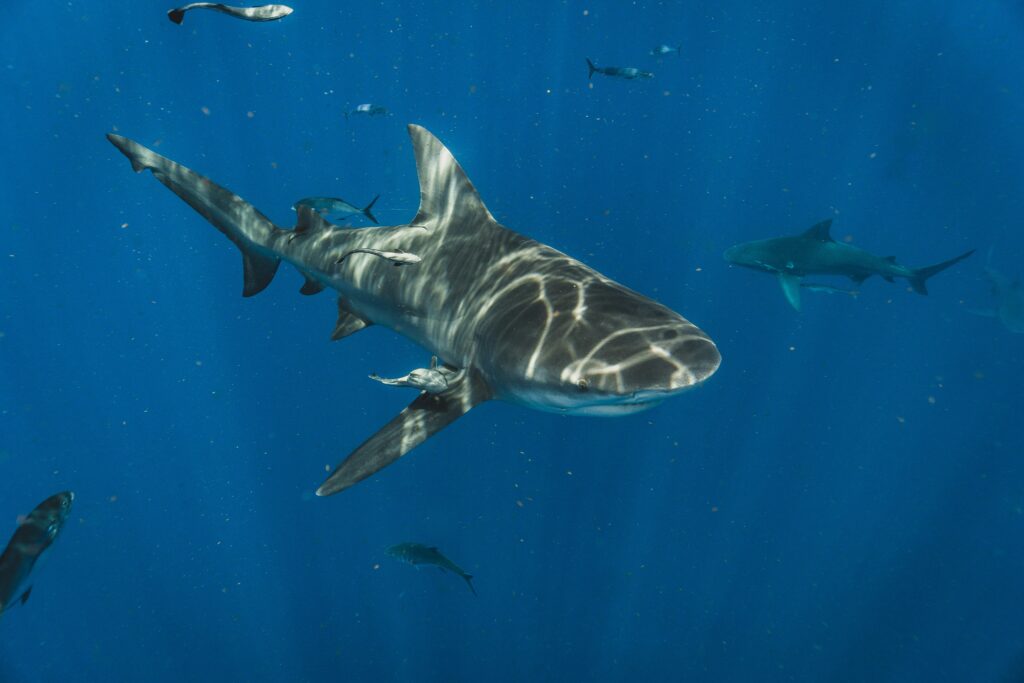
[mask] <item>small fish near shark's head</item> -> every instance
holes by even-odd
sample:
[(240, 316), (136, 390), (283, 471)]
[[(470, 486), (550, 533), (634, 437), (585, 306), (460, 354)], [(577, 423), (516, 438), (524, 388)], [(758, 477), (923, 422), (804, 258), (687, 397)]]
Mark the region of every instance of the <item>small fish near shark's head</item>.
[(703, 382), (716, 371), (722, 359), (714, 343), (703, 331), (667, 307), (606, 279), (584, 277), (577, 281), (543, 277), (519, 292), (519, 301), (508, 295), (502, 303), (503, 314), (494, 319), (504, 330), (493, 338), (501, 340), (484, 354), (485, 376), (499, 376), (494, 385), (503, 387), (503, 398), (537, 409), (579, 415), (619, 415), (642, 411)]

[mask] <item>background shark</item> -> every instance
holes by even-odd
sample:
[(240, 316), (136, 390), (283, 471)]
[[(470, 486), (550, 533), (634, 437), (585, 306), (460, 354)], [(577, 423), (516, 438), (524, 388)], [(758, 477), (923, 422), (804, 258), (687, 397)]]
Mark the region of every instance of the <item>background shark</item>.
[(1019, 279), (1011, 279), (990, 266), (985, 266), (985, 274), (991, 284), (992, 294), (995, 300), (995, 309), (971, 310), (974, 314), (998, 318), (1003, 325), (1010, 331), (1016, 333), (1024, 333), (1024, 287)]
[(874, 274), (892, 283), (896, 277), (907, 279), (916, 293), (927, 295), (926, 283), (927, 279), (973, 254), (974, 250), (938, 264), (920, 268), (912, 268), (898, 264), (894, 256), (881, 257), (849, 244), (837, 242), (830, 235), (831, 218), (817, 224), (799, 235), (767, 239), (738, 244), (725, 251), (724, 258), (730, 263), (775, 274), (788, 301), (798, 312), (801, 308), (801, 277), (814, 274), (846, 276), (858, 285)]
[[(112, 134), (107, 138), (129, 158), (135, 171), (149, 170), (230, 239), (243, 252), (244, 296), (254, 295), (269, 285), (282, 259), (296, 266), (307, 278), (301, 291), (309, 295), (329, 287), (339, 291), (339, 319), (331, 338), (340, 339), (373, 324), (384, 325), (427, 348), (451, 373), (443, 393), (422, 393), (407, 408), (352, 453), (316, 492), (324, 496), (343, 490), (389, 464), (479, 404), (494, 397), (542, 410), (579, 414), (618, 415), (647, 409), (708, 379), (721, 364), (718, 349), (705, 333), (669, 308), (628, 289), (566, 255), (497, 224), (452, 154), (423, 127), (410, 125), (422, 200), (416, 217), (407, 225), (349, 230), (334, 228), (308, 207), (300, 207), (295, 230), (280, 229), (246, 201), (204, 177), (124, 137)], [(366, 251), (416, 254), (422, 261), (400, 269)]]
[[(32, 512), (19, 521), (19, 525), (0, 558), (0, 616), (13, 604), (20, 588), (24, 585), (40, 555), (53, 543), (69, 515), (74, 496), (72, 492), (66, 491), (51, 496), (38, 505)], [(17, 598), (22, 604), (27, 601), (31, 590), (30, 586)]]

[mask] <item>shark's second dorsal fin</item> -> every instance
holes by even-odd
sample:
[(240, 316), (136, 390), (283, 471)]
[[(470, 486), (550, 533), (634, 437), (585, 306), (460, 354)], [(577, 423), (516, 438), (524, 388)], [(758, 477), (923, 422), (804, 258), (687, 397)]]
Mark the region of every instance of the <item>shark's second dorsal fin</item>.
[(413, 143), (420, 188), (420, 204), (418, 212), (411, 224), (435, 229), (466, 225), (472, 226), (480, 222), (494, 222), (493, 218), (465, 173), (449, 150), (432, 134), (421, 126), (410, 124), (408, 130)]
[(300, 205), (297, 209), (298, 218), (294, 230), (295, 234), (300, 235), (311, 234), (332, 229), (332, 225), (313, 209), (304, 205)]
[(832, 219), (827, 219), (814, 225), (803, 233), (803, 236), (807, 238), (823, 242), (830, 242), (834, 241), (830, 234), (830, 228), (832, 223)]

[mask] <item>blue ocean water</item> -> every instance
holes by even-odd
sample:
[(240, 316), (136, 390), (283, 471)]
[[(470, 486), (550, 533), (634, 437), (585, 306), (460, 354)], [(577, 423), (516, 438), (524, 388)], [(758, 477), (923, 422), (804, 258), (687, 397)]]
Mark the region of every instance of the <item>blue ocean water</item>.
[[(1021, 338), (970, 310), (992, 307), (984, 267), (1024, 276), (1022, 209), (1024, 9), (1016, 2), (443, 3), (294, 1), (294, 15), (260, 25), (196, 10), (178, 27), (166, 20), (167, 3), (9, 2), (0, 29), (0, 75), (5, 123), (0, 130), (0, 533), (56, 490), (76, 491), (74, 516), (34, 571), (32, 600), (0, 618), (0, 681), (645, 680), (734, 681), (1024, 681), (1024, 472), (1020, 405), (1024, 368)], [(332, 498), (313, 496), (328, 470), (409, 402), (410, 393), (372, 383), (365, 375), (399, 376), (428, 362), (429, 353), (381, 327), (330, 343), (337, 308), (330, 293), (300, 297), (301, 277), (285, 267), (267, 292), (245, 300), (236, 248), (148, 174), (136, 175), (103, 135), (116, 130), (224, 184), (282, 225), (293, 224), (292, 202), (312, 194), (339, 195), (360, 206), (381, 193), (375, 212), (386, 225), (411, 221), (419, 199), (408, 122), (423, 124), (451, 148), (497, 219), (676, 309), (712, 335), (723, 355), (723, 366), (704, 386), (639, 415), (610, 419), (560, 416), (489, 402), (378, 475)], [(791, 310), (772, 277), (726, 265), (721, 252), (736, 242), (799, 232), (830, 216), (835, 237), (917, 267), (976, 248), (978, 254), (931, 280), (927, 298), (873, 277), (853, 297), (805, 292), (803, 313)], [(402, 540), (436, 545), (475, 576), (478, 599), (454, 576), (398, 563), (383, 551)], [(588, 79), (585, 59), (654, 71), (651, 80)], [(367, 101), (387, 107), (389, 117), (345, 119), (343, 113)], [(681, 54), (650, 55), (662, 43), (681, 46)]]

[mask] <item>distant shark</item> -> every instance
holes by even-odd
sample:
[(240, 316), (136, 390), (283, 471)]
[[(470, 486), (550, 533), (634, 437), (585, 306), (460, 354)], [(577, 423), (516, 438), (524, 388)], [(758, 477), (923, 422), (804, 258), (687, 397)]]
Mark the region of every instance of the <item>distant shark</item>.
[(1024, 333), (1024, 287), (1019, 279), (1011, 279), (990, 266), (985, 266), (985, 273), (991, 284), (993, 296), (995, 300), (995, 309), (973, 310), (972, 312), (979, 315), (998, 318), (1003, 325), (1010, 331), (1016, 333)]
[[(246, 201), (202, 176), (122, 136), (111, 134), (107, 138), (131, 161), (134, 171), (148, 170), (220, 230), (243, 252), (244, 296), (253, 296), (269, 285), (283, 259), (297, 267), (307, 280), (301, 291), (309, 295), (329, 287), (339, 291), (339, 319), (331, 338), (340, 339), (373, 324), (385, 326), (420, 344), (442, 360), (443, 391), (424, 391), (403, 411), (347, 457), (316, 492), (327, 496), (349, 487), (391, 463), (482, 402), (496, 398), (543, 410), (575, 414), (616, 415), (642, 411), (709, 378), (720, 365), (720, 352), (704, 332), (672, 310), (617, 283), (564, 254), (501, 226), (492, 216), (452, 154), (425, 128), (409, 125), (420, 184), (420, 209), (410, 224), (349, 230), (334, 228), (308, 207), (299, 207), (297, 226), (292, 230), (279, 228)], [(408, 256), (409, 266), (394, 268), (396, 254)]]
[(725, 251), (724, 258), (730, 263), (775, 274), (788, 301), (798, 312), (801, 308), (801, 278), (807, 275), (835, 275), (848, 277), (858, 285), (873, 274), (891, 282), (897, 277), (907, 279), (916, 293), (927, 295), (926, 280), (973, 254), (974, 249), (940, 264), (919, 268), (913, 268), (897, 264), (895, 256), (881, 257), (849, 244), (837, 242), (830, 235), (831, 219), (819, 223), (799, 235), (760, 240), (738, 244)]

